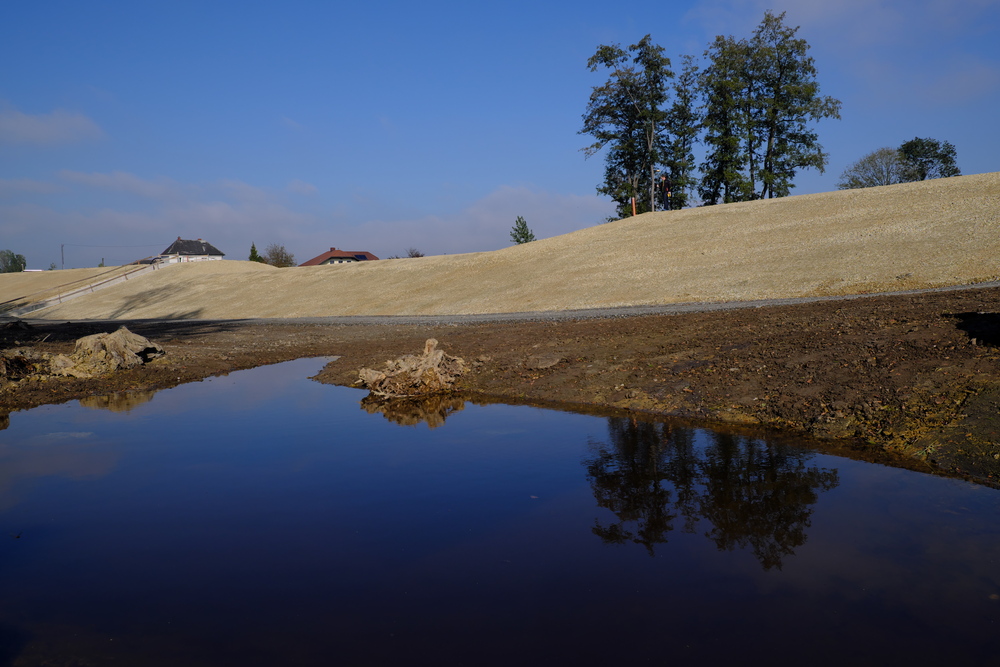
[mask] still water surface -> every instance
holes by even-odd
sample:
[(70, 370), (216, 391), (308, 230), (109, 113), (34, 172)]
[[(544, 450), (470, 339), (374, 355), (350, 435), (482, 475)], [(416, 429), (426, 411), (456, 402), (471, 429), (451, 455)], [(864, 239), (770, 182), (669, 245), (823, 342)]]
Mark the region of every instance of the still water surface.
[(359, 406), (363, 392), (308, 381), (324, 361), (306, 358), (149, 394), (95, 399), (12, 414), (0, 447), (0, 665), (486, 665), (709, 664), (750, 661), (774, 664), (996, 664), (1000, 641), (1000, 492), (965, 483), (826, 455), (780, 442), (624, 418), (604, 418), (518, 406), (440, 403), (429, 416), (413, 406), (380, 414), (378, 406)]

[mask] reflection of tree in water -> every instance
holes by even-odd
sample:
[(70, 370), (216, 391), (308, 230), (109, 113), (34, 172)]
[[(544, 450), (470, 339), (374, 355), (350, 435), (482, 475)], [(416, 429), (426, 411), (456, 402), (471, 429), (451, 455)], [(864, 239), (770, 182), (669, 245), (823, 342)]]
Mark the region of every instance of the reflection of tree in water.
[(370, 414), (380, 413), (388, 420), (401, 425), (413, 426), (426, 421), (430, 428), (435, 428), (444, 424), (447, 417), (454, 413), (463, 409), (465, 403), (463, 399), (445, 395), (435, 395), (420, 397), (401, 397), (387, 398), (371, 394), (361, 400), (361, 407)]
[(765, 569), (781, 567), (782, 559), (807, 541), (806, 530), (819, 491), (834, 489), (839, 482), (837, 471), (805, 465), (813, 456), (812, 452), (744, 436), (706, 432), (707, 444), (697, 445), (694, 429), (619, 418), (608, 418), (611, 445), (596, 443), (596, 455), (584, 462), (598, 505), (614, 512), (618, 521), (606, 526), (597, 523), (593, 530), (606, 543), (623, 544), (629, 541), (644, 545), (652, 556), (656, 543), (664, 543), (676, 520), (683, 520), (683, 531), (693, 533), (702, 519), (712, 525), (706, 534), (723, 551), (749, 547)]
[(156, 391), (129, 391), (104, 395), (90, 396), (79, 399), (79, 404), (84, 407), (95, 409), (104, 409), (116, 412), (128, 412), (138, 406), (151, 401)]

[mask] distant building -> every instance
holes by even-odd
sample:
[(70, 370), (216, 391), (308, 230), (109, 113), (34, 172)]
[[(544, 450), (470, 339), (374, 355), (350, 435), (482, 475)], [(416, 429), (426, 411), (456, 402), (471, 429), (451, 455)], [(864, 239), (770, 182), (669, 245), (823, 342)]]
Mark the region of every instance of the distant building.
[(300, 266), (312, 266), (332, 264), (351, 263), (374, 260), (380, 259), (368, 251), (347, 251), (330, 248), (330, 250), (299, 265)]
[(154, 261), (161, 263), (173, 263), (214, 260), (222, 260), (225, 254), (203, 239), (191, 240), (184, 240), (179, 237)]

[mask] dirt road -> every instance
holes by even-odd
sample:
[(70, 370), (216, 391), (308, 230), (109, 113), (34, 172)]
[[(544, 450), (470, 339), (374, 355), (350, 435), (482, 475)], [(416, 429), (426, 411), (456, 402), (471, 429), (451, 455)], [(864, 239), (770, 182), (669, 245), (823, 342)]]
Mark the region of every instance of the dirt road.
[[(0, 390), (0, 413), (88, 396), (118, 393), (117, 403), (127, 405), (129, 392), (146, 392), (236, 370), (307, 356), (339, 355), (317, 378), (324, 382), (351, 385), (362, 367), (379, 367), (388, 359), (419, 351), (428, 337), (436, 338), (447, 353), (463, 357), (473, 368), (460, 382), (465, 397), (609, 411), (626, 409), (751, 428), (778, 428), (821, 439), (842, 452), (970, 478), (995, 486), (1000, 478), (1000, 287), (921, 294), (885, 296), (735, 310), (589, 319), (447, 323), (374, 324), (310, 323), (291, 321), (130, 321), (123, 324), (165, 347), (168, 355), (143, 367), (100, 379), (29, 378), (7, 383)], [(30, 321), (30, 328), (0, 327), (0, 350), (27, 344), (49, 352), (68, 352), (78, 336), (115, 329), (119, 323)]]

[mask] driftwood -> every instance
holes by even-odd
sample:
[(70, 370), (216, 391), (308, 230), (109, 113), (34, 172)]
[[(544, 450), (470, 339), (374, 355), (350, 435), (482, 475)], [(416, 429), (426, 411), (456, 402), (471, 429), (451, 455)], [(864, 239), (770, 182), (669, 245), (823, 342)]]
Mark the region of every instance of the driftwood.
[(438, 341), (432, 338), (426, 341), (423, 355), (408, 355), (396, 360), (387, 361), (383, 370), (362, 368), (359, 373), (359, 384), (367, 388), (375, 395), (386, 397), (421, 396), (450, 391), (458, 379), (465, 371), (467, 367), (463, 359), (445, 354), (442, 350), (437, 349)]

